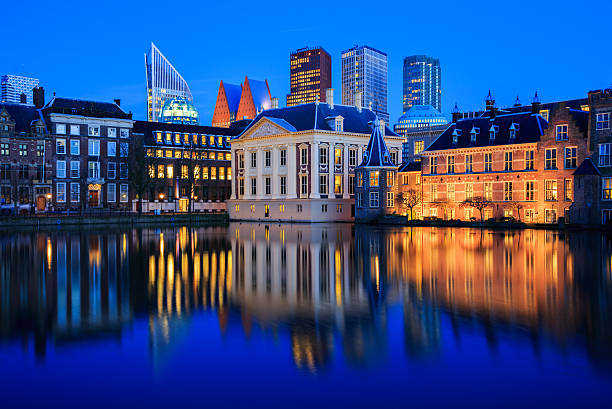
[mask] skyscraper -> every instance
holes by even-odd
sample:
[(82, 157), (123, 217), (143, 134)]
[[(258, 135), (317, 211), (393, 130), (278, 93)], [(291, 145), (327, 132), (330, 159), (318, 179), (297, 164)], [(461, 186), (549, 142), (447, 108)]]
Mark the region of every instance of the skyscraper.
[(431, 105), (441, 112), (441, 71), (439, 59), (434, 58), (423, 55), (415, 55), (404, 58), (403, 73), (403, 113), (413, 106), (418, 105)]
[(147, 86), (147, 94), (148, 116), (148, 121), (158, 121), (161, 109), (165, 102), (176, 97), (181, 97), (193, 102), (192, 95), (188, 85), (184, 79), (153, 43), (151, 43), (151, 47), (148, 53), (145, 54), (145, 59)]
[[(2, 76), (0, 80), (1, 98), (1, 102), (22, 103), (33, 104), (33, 89), (39, 85), (39, 81), (38, 79), (8, 74)], [(22, 94), (26, 95), (23, 101), (22, 99)]]
[(321, 102), (325, 102), (325, 90), (332, 87), (331, 64), (331, 56), (321, 47), (315, 48), (305, 48), (299, 49), (290, 54), (290, 94), (287, 95), (287, 106), (292, 106), (304, 103), (315, 102), (317, 94)]
[(354, 95), (360, 92), (362, 100), (362, 106), (369, 109), (370, 103), (373, 111), (388, 124), (389, 116), (387, 109), (387, 54), (368, 46), (356, 46), (342, 52), (342, 104), (347, 105), (355, 105)]

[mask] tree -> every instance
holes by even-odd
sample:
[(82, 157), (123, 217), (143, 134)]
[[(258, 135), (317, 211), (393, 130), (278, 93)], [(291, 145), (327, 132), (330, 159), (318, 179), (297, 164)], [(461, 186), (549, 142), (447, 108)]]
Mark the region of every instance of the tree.
[[(149, 156), (145, 147), (143, 137), (135, 134), (130, 148), (126, 148), (126, 145), (120, 145), (120, 149), (128, 149), (127, 156), (125, 152), (120, 155), (123, 161), (128, 164), (129, 183), (138, 200), (137, 210), (139, 215), (142, 213), (142, 202), (144, 194), (156, 183), (155, 174), (157, 170), (156, 166), (157, 162), (155, 155), (155, 150), (151, 150), (151, 155)], [(152, 175), (150, 170), (152, 168)]]
[(511, 201), (513, 202), (509, 202), (507, 205), (508, 208), (514, 211), (515, 209), (517, 212), (518, 218), (517, 218), (519, 222), (521, 221), (521, 217), (520, 212), (523, 207), (522, 203), (517, 201)]
[(483, 219), (483, 210), (491, 206), (492, 205), (492, 201), (483, 197), (478, 196), (471, 199), (464, 200), (459, 206), (464, 207), (474, 208), (478, 210), (480, 214), (480, 219), (482, 223)]
[(417, 205), (421, 203), (422, 199), (422, 195), (420, 191), (412, 189), (402, 192), (398, 193), (396, 200), (398, 204), (401, 208), (409, 209), (409, 219), (413, 221), (413, 210)]
[(445, 199), (439, 199), (434, 201), (430, 203), (435, 207), (439, 208), (442, 212), (443, 217), (442, 217), (445, 221), (447, 218), (447, 211), (450, 205), (450, 203)]
[[(200, 176), (201, 169), (197, 162), (195, 155), (197, 154), (192, 148), (185, 148), (181, 157), (177, 162), (178, 168), (177, 170), (181, 187), (185, 190), (188, 201), (188, 212), (192, 213), (194, 204), (193, 200), (196, 192), (196, 183)], [(195, 170), (197, 165), (197, 171)]]

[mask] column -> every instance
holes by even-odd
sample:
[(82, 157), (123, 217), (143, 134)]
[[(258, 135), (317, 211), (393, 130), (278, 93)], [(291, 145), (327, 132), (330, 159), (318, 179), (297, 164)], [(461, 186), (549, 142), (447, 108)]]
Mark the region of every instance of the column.
[(347, 200), (350, 196), (349, 195), (349, 181), (348, 183), (349, 177), (348, 156), (348, 152), (349, 148), (348, 144), (344, 144), (343, 155), (343, 198)]
[(262, 199), (264, 193), (263, 162), (264, 158), (263, 150), (257, 149), (256, 153), (257, 157), (256, 162), (256, 166), (257, 190), (256, 199)]
[(237, 155), (237, 150), (232, 150), (231, 153), (231, 167), (232, 171), (231, 188), (231, 194), (230, 199), (233, 200), (237, 199), (236, 190), (237, 192), (236, 185), (236, 180), (238, 176), (238, 172), (236, 160), (235, 156)]
[(287, 179), (287, 199), (293, 199), (297, 198), (296, 189), (297, 166), (296, 161), (296, 144), (290, 144), (287, 148), (287, 172), (288, 170)]
[(313, 141), (311, 145), (311, 162), (310, 166), (311, 180), (311, 187), (310, 198), (320, 198), (319, 185), (319, 146), (318, 142)]
[(329, 159), (328, 161), (329, 165), (329, 176), (328, 185), (329, 185), (328, 189), (329, 197), (331, 198), (335, 198), (334, 186), (335, 172), (335, 144), (330, 143), (329, 152), (328, 151)]
[(275, 199), (279, 198), (280, 190), (280, 180), (278, 171), (280, 164), (280, 156), (279, 149), (276, 145), (272, 148), (271, 155), (272, 178), (271, 182), (272, 194), (272, 198)]

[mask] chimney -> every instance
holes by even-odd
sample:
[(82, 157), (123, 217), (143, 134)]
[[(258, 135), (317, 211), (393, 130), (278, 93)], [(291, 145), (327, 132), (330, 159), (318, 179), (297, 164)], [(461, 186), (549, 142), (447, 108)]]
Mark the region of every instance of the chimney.
[(537, 92), (536, 90), (534, 97), (532, 101), (532, 114), (539, 114), (541, 109), (541, 103)]
[(33, 102), (35, 106), (37, 109), (41, 109), (44, 105), (44, 88), (42, 87), (35, 87), (33, 90)]
[(361, 113), (362, 111), (362, 93), (360, 92), (356, 92), (354, 95), (354, 102), (355, 106), (357, 109), (357, 111)]
[(114, 103), (119, 106), (120, 106), (121, 100), (119, 99), (114, 99)]
[(455, 123), (460, 119), (461, 114), (457, 104), (456, 102), (455, 105), (452, 111), (452, 122)]
[(271, 100), (271, 109), (278, 109), (279, 105), (279, 99), (277, 97), (273, 97)]
[(326, 101), (330, 109), (332, 109), (334, 108), (334, 104), (333, 95), (334, 91), (333, 88), (327, 88), (326, 91)]

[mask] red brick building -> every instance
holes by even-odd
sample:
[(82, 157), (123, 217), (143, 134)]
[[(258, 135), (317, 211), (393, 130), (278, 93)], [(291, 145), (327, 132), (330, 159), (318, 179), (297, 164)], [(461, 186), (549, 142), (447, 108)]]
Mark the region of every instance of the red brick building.
[(237, 85), (225, 83), (221, 81), (219, 89), (212, 122), (212, 127), (229, 127), (232, 123), (246, 119), (254, 119), (258, 113), (264, 110), (272, 108), (272, 99), (267, 81), (250, 80), (245, 75), (245, 80), (243, 84)]

